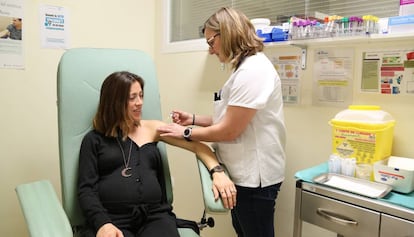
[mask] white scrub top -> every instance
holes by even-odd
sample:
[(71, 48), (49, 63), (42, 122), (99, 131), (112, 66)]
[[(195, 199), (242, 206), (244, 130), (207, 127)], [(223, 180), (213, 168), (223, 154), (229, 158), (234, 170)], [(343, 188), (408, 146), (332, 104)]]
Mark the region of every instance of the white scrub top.
[(235, 184), (245, 187), (264, 187), (284, 181), (285, 156), (286, 131), (284, 121), (283, 104), (280, 79), (273, 65), (267, 57), (262, 53), (257, 54), (246, 58), (242, 63), (226, 82), (221, 90), (215, 94), (213, 123), (216, 123), (222, 119), (226, 112), (227, 106), (236, 106), (257, 109), (256, 113), (244, 132), (235, 140), (227, 142), (218, 142), (213, 145), (220, 161), (226, 166), (232, 179)]

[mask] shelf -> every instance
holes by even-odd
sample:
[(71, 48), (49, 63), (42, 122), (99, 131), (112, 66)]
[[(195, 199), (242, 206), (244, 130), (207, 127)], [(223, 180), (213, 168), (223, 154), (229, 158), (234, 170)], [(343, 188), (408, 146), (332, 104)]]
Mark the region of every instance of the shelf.
[(362, 43), (376, 43), (391, 42), (413, 40), (414, 43), (414, 31), (409, 33), (401, 34), (373, 34), (369, 36), (356, 36), (340, 37), (318, 38), (311, 39), (295, 40), (275, 42), (269, 42), (265, 43), (265, 46), (271, 46), (269, 47), (278, 46), (282, 47), (286, 46), (290, 46), (302, 48), (306, 48), (306, 46), (331, 45), (343, 44)]

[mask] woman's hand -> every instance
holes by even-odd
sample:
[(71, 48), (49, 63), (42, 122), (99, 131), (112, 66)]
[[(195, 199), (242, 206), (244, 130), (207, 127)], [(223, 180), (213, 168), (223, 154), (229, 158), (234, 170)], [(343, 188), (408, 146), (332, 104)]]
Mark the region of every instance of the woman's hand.
[(235, 186), (234, 184), (227, 175), (223, 172), (217, 172), (213, 174), (213, 187), (212, 187), (214, 195), (215, 200), (217, 200), (220, 196), (222, 201), (225, 208), (232, 209), (236, 204), (237, 191)]
[(111, 223), (107, 223), (105, 224), (99, 228), (98, 233), (97, 231), (96, 237), (124, 237), (124, 236), (121, 230), (120, 230), (115, 226)]

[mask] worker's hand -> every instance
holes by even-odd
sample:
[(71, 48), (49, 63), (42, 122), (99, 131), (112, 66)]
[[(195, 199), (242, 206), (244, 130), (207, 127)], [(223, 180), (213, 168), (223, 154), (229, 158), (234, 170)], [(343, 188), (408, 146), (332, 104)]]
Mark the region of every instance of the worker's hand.
[(215, 200), (216, 200), (220, 197), (222, 201), (225, 208), (232, 209), (236, 206), (237, 192), (235, 185), (225, 173), (226, 172), (217, 172), (213, 173), (213, 187), (212, 187), (214, 195)]
[(111, 223), (106, 223), (98, 229), (98, 231), (96, 235), (96, 237), (124, 237), (124, 236), (121, 230), (120, 230), (115, 226)]
[(160, 134), (160, 136), (165, 137), (171, 137), (183, 139), (183, 134), (186, 127), (179, 125), (175, 123), (171, 123), (163, 126), (158, 127), (157, 130)]
[(190, 113), (178, 110), (173, 110), (171, 113), (171, 118), (174, 123), (184, 126), (192, 125), (193, 121), (193, 114), (190, 114)]

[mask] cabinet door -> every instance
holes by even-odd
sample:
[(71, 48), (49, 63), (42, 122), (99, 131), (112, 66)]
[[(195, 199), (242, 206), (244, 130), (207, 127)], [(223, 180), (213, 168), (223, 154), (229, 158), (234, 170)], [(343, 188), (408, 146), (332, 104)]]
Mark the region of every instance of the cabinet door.
[(373, 211), (340, 201), (313, 193), (304, 191), (302, 195), (302, 203), (301, 216), (302, 220), (332, 231), (344, 236), (361, 237), (379, 237), (380, 213)]
[(414, 237), (414, 222), (405, 220), (403, 219), (392, 216), (386, 214), (382, 214), (381, 217), (380, 237)]

